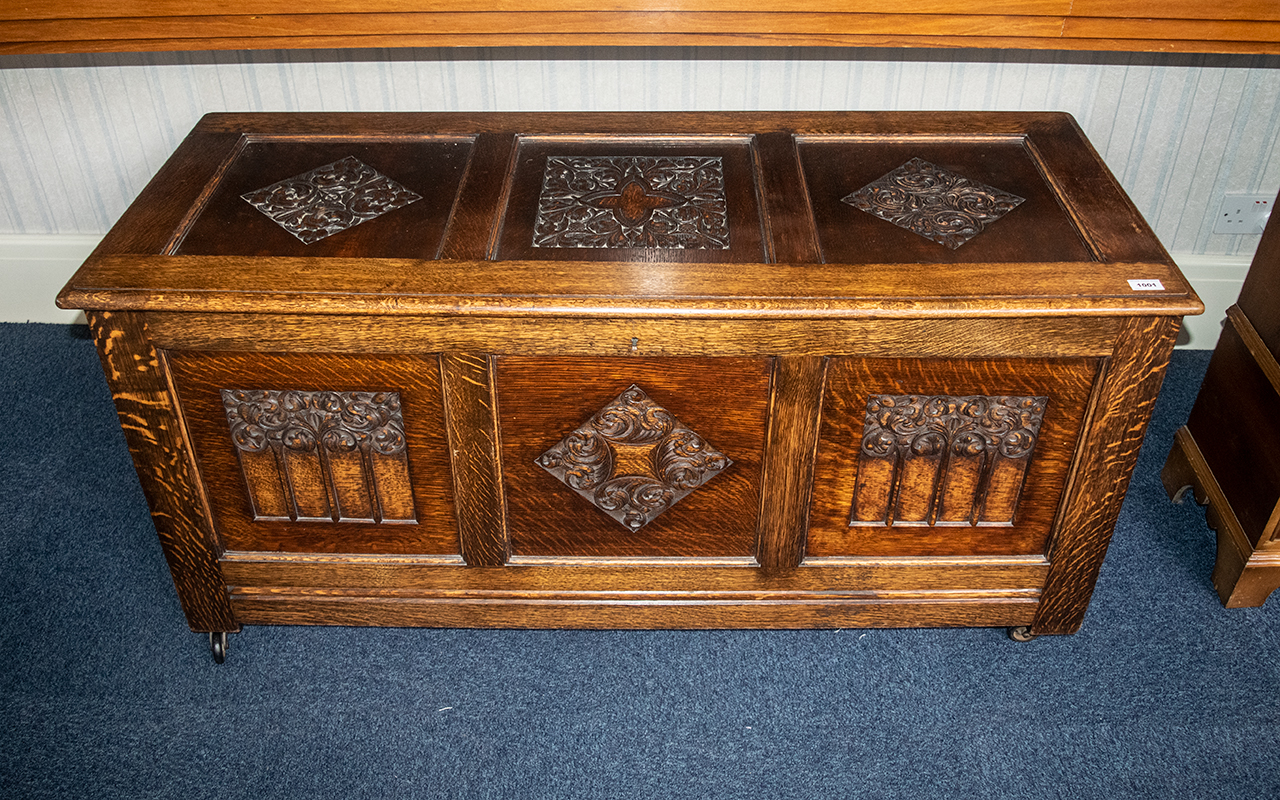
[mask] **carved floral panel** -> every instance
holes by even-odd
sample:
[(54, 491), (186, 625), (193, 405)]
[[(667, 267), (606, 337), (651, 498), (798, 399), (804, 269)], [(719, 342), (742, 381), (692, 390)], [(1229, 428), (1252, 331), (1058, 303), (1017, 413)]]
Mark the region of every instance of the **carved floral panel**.
[(536, 463), (592, 504), (629, 529), (638, 530), (728, 467), (733, 462), (633, 385), (588, 420), (537, 458)]
[(1012, 396), (872, 395), (867, 401), (850, 524), (906, 525), (1007, 525), (1013, 522), (1027, 469), (1036, 446), (1048, 398)]
[(353, 157), (348, 157), (246, 194), (241, 197), (305, 244), (310, 244), (422, 199), (419, 195)]
[(902, 166), (843, 198), (843, 202), (955, 250), (1023, 202), (1024, 198), (967, 178), (919, 158), (913, 158)]
[(729, 249), (730, 243), (723, 166), (721, 157), (567, 156), (547, 158), (534, 228), (533, 246), (543, 248)]
[(359, 522), (415, 522), (416, 517), (408, 471), (406, 439), (398, 392), (355, 392), (248, 390), (223, 389), (221, 393), (231, 435), (249, 491), (256, 520)]

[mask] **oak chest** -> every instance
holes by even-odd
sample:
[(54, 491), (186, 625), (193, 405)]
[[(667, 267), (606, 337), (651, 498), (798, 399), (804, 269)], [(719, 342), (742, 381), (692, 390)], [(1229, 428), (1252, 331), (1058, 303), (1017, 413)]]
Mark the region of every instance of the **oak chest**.
[(59, 296), (60, 305), (86, 309), (125, 433), (191, 628), (216, 633), (267, 623), (551, 627), (689, 627), (1011, 626), (1024, 635), (1071, 633), (1081, 625), (1182, 315), (1200, 313), (1200, 302), (1069, 116), (1044, 113), (707, 114), (211, 114), (198, 125)]

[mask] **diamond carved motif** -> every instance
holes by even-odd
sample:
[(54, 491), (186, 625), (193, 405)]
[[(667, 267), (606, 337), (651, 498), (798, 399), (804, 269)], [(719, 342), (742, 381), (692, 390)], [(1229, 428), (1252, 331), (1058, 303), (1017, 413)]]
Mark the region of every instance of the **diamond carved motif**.
[(535, 459), (537, 464), (629, 530), (637, 531), (733, 463), (634, 384), (587, 421)]
[(310, 244), (417, 201), (423, 198), (354, 157), (348, 157), (240, 196), (305, 244)]
[(843, 202), (955, 250), (1023, 202), (1024, 198), (964, 177), (919, 158), (914, 158), (898, 168), (843, 198)]
[(583, 156), (547, 158), (533, 238), (533, 248), (574, 248), (729, 249), (730, 242), (722, 158), (711, 156), (652, 157), (636, 156)]

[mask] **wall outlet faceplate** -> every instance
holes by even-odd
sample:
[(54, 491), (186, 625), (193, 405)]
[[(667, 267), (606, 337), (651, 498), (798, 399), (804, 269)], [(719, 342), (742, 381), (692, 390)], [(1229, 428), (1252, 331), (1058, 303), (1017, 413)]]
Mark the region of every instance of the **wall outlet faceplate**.
[(1263, 231), (1275, 200), (1275, 195), (1246, 193), (1226, 193), (1212, 232), (1219, 234), (1245, 234), (1260, 235)]

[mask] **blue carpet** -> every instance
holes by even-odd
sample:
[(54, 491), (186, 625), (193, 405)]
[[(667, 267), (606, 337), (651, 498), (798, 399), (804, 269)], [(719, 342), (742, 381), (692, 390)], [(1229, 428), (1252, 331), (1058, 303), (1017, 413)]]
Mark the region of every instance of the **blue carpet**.
[(1200, 508), (1169, 504), (1157, 477), (1176, 428), (1185, 420), (1207, 363), (1207, 351), (1177, 352), (1089, 613), (1079, 634), (1016, 644), (994, 629), (695, 632), (506, 631), (251, 627), (233, 637), (226, 665), (213, 665), (204, 640), (186, 629), (91, 346), (74, 327), (0, 324), (0, 383), (11, 405), (9, 433), (0, 438), (0, 592), (6, 621), (0, 631), (0, 792), (4, 797), (239, 798), (415, 797), (478, 798), (1280, 798), (1280, 598), (1261, 609), (1223, 610), (1208, 580), (1215, 545)]

